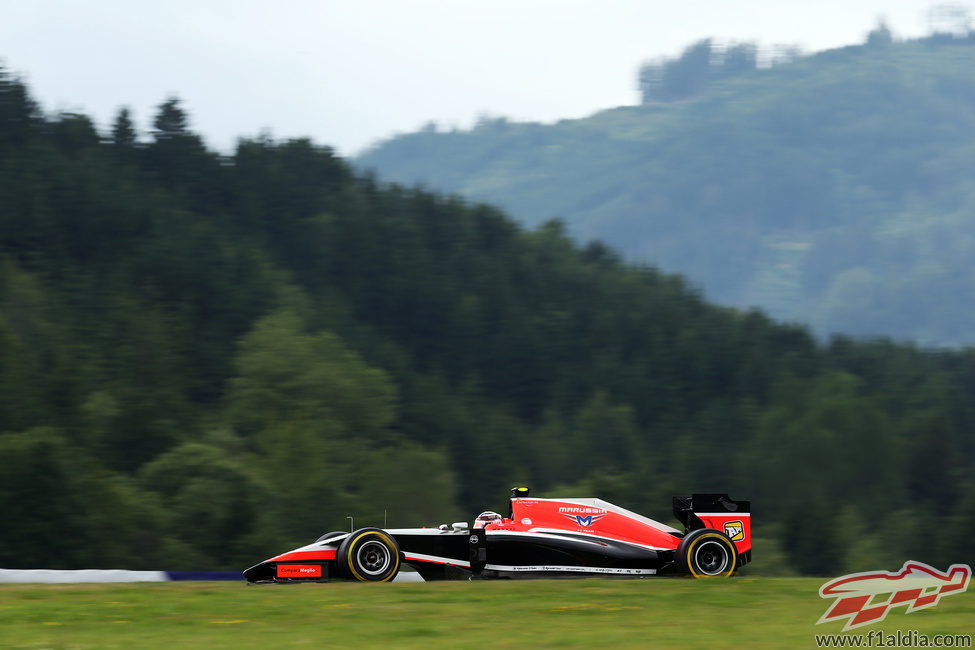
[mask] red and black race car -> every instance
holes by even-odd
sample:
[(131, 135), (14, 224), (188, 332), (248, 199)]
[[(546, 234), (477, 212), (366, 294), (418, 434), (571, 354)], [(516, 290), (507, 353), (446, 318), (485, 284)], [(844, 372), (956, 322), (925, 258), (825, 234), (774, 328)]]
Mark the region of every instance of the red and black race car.
[(313, 543), (268, 559), (242, 572), (248, 582), (323, 582), (335, 577), (368, 582), (392, 581), (404, 563), (414, 568), (424, 580), (605, 575), (639, 577), (666, 575), (689, 575), (695, 577), (729, 577), (751, 560), (750, 501), (734, 501), (724, 494), (698, 494), (673, 498), (673, 514), (685, 526), (682, 531), (599, 499), (591, 498), (550, 499), (529, 497), (528, 488), (514, 488), (508, 517), (490, 511), (479, 516), (471, 529), (466, 522), (432, 528), (394, 529), (363, 528), (352, 532), (328, 532)]

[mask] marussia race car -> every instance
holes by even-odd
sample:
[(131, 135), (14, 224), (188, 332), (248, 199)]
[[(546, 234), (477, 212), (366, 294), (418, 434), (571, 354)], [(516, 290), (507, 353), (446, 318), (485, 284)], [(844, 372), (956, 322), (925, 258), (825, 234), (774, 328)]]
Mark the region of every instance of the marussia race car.
[(639, 577), (662, 575), (689, 575), (695, 577), (729, 577), (751, 559), (750, 501), (735, 501), (722, 494), (700, 494), (673, 498), (673, 513), (685, 528), (681, 531), (599, 499), (554, 499), (530, 498), (527, 487), (512, 490), (510, 514), (506, 517), (490, 512), (478, 516), (472, 531), (465, 521), (436, 528), (396, 529), (361, 528), (353, 532), (328, 532), (313, 543), (268, 559), (242, 572), (248, 582), (324, 582), (333, 577), (369, 582), (393, 581), (403, 563), (413, 567), (424, 580), (605, 575)]

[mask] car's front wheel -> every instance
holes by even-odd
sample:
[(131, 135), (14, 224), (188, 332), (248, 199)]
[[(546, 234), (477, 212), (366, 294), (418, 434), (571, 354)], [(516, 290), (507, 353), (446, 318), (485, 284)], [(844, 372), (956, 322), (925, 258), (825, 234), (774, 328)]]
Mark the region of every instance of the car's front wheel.
[(344, 539), (337, 552), (336, 558), (340, 575), (363, 582), (389, 582), (399, 573), (401, 555), (398, 545), (394, 538), (384, 531), (376, 528), (365, 528), (355, 531)]
[(737, 568), (738, 555), (735, 547), (728, 537), (719, 531), (705, 528), (693, 531), (685, 536), (678, 549), (678, 559), (679, 565), (683, 571), (696, 578), (727, 577), (732, 576)]

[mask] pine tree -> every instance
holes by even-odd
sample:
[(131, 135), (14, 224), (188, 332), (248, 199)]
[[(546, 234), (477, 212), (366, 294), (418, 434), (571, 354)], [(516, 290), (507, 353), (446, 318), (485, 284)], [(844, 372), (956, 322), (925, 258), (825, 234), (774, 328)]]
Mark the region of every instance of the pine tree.
[(111, 135), (111, 141), (114, 146), (120, 150), (129, 149), (135, 146), (137, 138), (137, 134), (128, 108), (123, 107), (119, 111), (113, 123)]

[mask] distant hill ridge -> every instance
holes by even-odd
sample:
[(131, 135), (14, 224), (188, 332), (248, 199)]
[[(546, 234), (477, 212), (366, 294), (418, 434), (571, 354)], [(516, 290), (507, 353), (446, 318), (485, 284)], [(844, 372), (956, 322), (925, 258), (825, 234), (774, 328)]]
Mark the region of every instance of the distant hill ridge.
[(740, 306), (759, 305), (776, 317), (811, 324), (816, 331), (888, 336), (936, 345), (975, 343), (975, 311), (968, 308), (975, 296), (975, 120), (975, 37), (936, 36), (904, 43), (873, 37), (867, 44), (823, 52), (785, 64), (714, 80), (690, 99), (617, 108), (551, 125), (484, 120), (471, 130), (442, 132), (433, 128), (383, 141), (355, 161), (389, 181), (426, 186), (497, 204), (523, 223), (533, 225), (555, 217), (564, 220), (574, 237), (605, 241), (629, 259), (683, 274), (717, 302)]

